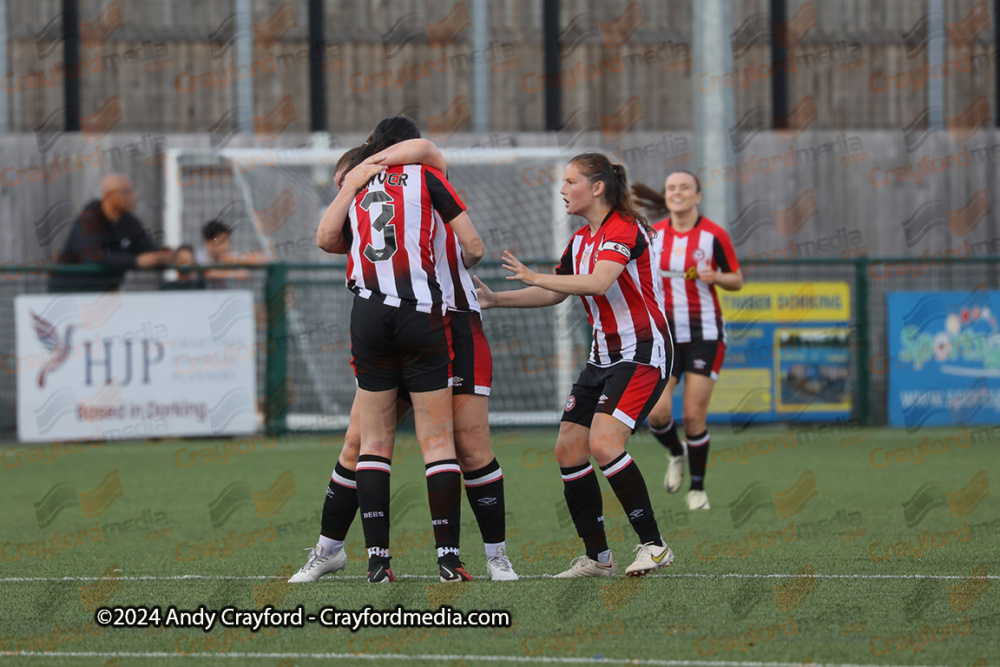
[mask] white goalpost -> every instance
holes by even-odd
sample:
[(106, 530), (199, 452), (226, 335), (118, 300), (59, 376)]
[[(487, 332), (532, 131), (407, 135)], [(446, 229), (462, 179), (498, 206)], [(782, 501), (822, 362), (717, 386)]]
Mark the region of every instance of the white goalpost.
[[(238, 149), (218, 150), (168, 149), (164, 159), (164, 235), (167, 246), (200, 245), (202, 225), (217, 218), (232, 229), (233, 252), (262, 252), (269, 260), (287, 263), (290, 303), (286, 304), (288, 375), (295, 393), (286, 418), (289, 430), (337, 430), (346, 428), (356, 384), (350, 367), (349, 318), (352, 295), (345, 287), (345, 259), (320, 252), (313, 241), (320, 216), (337, 192), (332, 180), (334, 166), (344, 149)], [(524, 261), (545, 263), (546, 270), (559, 259), (572, 231), (559, 192), (562, 171), (570, 155), (556, 149), (536, 148), (484, 149), (444, 149), (449, 165), (449, 179), (467, 206), (472, 219), (487, 248), (486, 258), (474, 273), (497, 289), (509, 288), (496, 261), (503, 249), (510, 249)], [(484, 312), (484, 329), (493, 348), (494, 372), (490, 422), (499, 426), (556, 425), (589, 341), (589, 328), (577, 326), (585, 315), (576, 300), (568, 300), (551, 309), (498, 310)], [(253, 284), (260, 304), (263, 299), (262, 273)], [(262, 376), (258, 395), (265, 395)]]

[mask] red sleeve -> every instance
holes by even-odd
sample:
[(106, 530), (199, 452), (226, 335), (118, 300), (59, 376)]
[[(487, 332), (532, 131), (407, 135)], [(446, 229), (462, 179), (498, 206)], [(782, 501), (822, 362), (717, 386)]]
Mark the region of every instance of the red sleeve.
[(735, 251), (728, 233), (721, 229), (713, 233), (714, 239), (713, 257), (715, 261), (722, 273), (732, 273), (740, 269), (740, 265), (736, 256)]
[(617, 216), (606, 224), (613, 225), (605, 234), (597, 255), (597, 261), (608, 260), (624, 265), (643, 254), (649, 245), (640, 233), (638, 224), (633, 222), (629, 223)]
[(441, 172), (431, 167), (424, 166), (423, 171), (424, 183), (429, 193), (433, 208), (438, 212), (445, 223), (449, 222), (467, 209), (449, 182)]

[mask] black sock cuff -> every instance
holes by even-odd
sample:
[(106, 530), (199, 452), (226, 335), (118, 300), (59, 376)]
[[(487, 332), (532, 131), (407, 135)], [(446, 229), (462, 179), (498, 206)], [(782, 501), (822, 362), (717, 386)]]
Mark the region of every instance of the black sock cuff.
[(687, 438), (687, 443), (689, 447), (696, 447), (705, 445), (710, 439), (708, 430), (707, 429), (700, 434), (689, 436)]
[(589, 474), (593, 474), (593, 467), (589, 462), (581, 465), (566, 467), (560, 467), (560, 471), (564, 482), (570, 482), (584, 477)]
[(467, 482), (471, 482), (476, 480), (500, 469), (500, 465), (495, 458), (478, 470), (471, 470), (462, 474)]
[(649, 429), (653, 434), (660, 435), (670, 432), (671, 430), (675, 428), (675, 423), (673, 419), (671, 419), (668, 424), (660, 429), (655, 428), (650, 423)]
[(357, 486), (356, 475), (355, 471), (348, 470), (338, 462), (334, 470), (331, 475), (331, 479), (329, 485), (331, 489), (336, 485), (357, 491)]
[(435, 474), (448, 472), (461, 473), (457, 459), (445, 459), (429, 463), (425, 465), (425, 476), (429, 477)]
[(385, 472), (387, 474), (391, 474), (391, 459), (374, 455), (360, 455), (358, 461), (356, 472), (367, 471)]
[(606, 471), (619, 463), (627, 458), (630, 460), (631, 458), (627, 452), (623, 452), (620, 456), (616, 458), (608, 464), (604, 466), (600, 466), (601, 471)]
[(633, 460), (627, 452), (623, 452), (623, 454), (616, 458), (606, 466), (602, 466), (601, 469), (606, 478), (610, 480), (612, 476), (624, 470), (632, 464)]
[(464, 477), (467, 484), (471, 482), (480, 481), (482, 477), (491, 476), (495, 476), (494, 473), (502, 473), (500, 466), (495, 457), (494, 459), (480, 469), (464, 473)]
[(340, 475), (340, 477), (350, 481), (356, 481), (356, 476), (355, 471), (350, 470), (345, 467), (338, 461), (335, 467), (332, 479), (336, 480), (336, 476)]

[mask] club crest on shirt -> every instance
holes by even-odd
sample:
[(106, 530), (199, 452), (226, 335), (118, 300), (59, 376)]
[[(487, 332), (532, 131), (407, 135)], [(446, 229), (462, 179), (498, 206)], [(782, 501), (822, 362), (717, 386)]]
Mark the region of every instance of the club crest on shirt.
[(697, 261), (703, 261), (706, 257), (705, 251), (698, 247), (693, 253), (693, 258)]
[(572, 395), (570, 395), (567, 400), (565, 407), (565, 411), (571, 411), (575, 406), (575, 397)]

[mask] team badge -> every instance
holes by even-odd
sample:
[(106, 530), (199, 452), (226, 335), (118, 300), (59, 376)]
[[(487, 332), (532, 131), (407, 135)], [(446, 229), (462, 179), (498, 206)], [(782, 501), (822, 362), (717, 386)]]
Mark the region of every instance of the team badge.
[(571, 411), (575, 406), (575, 397), (572, 395), (570, 395), (567, 400), (565, 408), (565, 411)]
[(697, 261), (701, 261), (705, 259), (707, 254), (703, 251), (700, 247), (693, 252), (693, 258)]

